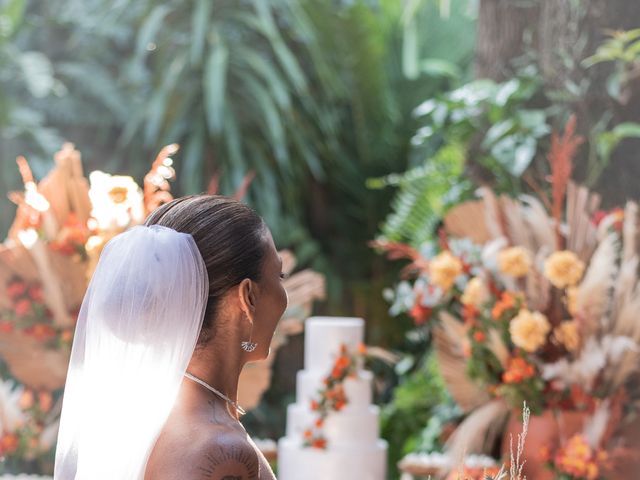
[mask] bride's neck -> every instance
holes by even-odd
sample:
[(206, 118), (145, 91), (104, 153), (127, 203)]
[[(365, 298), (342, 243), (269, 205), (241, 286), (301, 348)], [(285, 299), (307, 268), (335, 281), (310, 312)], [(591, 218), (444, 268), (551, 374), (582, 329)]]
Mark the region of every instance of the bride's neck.
[(216, 345), (216, 341), (196, 351), (188, 366), (187, 371), (202, 380), (228, 397), (233, 401), (237, 403), (237, 398), (238, 382), (241, 371), (244, 365), (242, 351), (239, 345), (236, 352), (229, 348), (229, 344), (223, 345)]

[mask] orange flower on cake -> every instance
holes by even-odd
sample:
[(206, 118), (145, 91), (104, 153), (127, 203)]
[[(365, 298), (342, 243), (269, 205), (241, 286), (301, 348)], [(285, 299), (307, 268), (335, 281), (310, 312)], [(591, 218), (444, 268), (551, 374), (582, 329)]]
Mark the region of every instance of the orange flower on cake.
[(526, 309), (522, 309), (515, 318), (512, 319), (509, 328), (510, 335), (512, 340), (515, 345), (530, 353), (534, 352), (546, 343), (547, 335), (551, 328), (546, 316), (539, 312), (532, 312)]
[(498, 267), (501, 273), (514, 277), (523, 277), (530, 271), (532, 263), (532, 257), (530, 253), (526, 248), (519, 246), (509, 248), (505, 249), (500, 252), (497, 257)]
[(465, 305), (469, 305), (475, 307), (481, 307), (489, 298), (489, 293), (484, 281), (478, 277), (473, 277), (467, 284), (460, 301)]
[(574, 252), (566, 250), (552, 253), (544, 262), (544, 274), (555, 287), (560, 289), (575, 286), (581, 279), (585, 269), (585, 265)]
[(461, 260), (448, 251), (443, 251), (431, 260), (429, 267), (429, 272), (432, 283), (439, 287), (446, 292), (453, 286), (457, 277), (463, 273), (463, 264)]

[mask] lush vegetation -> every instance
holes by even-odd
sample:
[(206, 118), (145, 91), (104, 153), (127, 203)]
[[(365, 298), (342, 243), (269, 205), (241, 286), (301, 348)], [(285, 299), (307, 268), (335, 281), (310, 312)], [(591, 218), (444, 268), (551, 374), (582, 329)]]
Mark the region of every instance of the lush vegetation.
[(303, 265), (311, 265), (329, 274), (330, 311), (380, 316), (385, 308), (381, 301), (370, 308), (368, 300), (380, 298), (382, 264), (365, 245), (375, 234), (389, 207), (391, 191), (369, 191), (365, 179), (406, 169), (410, 165), (411, 141), (417, 122), (410, 114), (419, 102), (465, 78), (472, 55), (474, 21), (463, 0), (452, 2), (447, 17), (436, 2), (413, 2), (405, 9), (396, 1), (323, 2), (279, 0), (275, 2), (208, 0), (190, 2), (67, 0), (48, 1), (6, 0), (0, 3), (0, 103), (2, 231), (6, 230), (13, 214), (5, 192), (20, 185), (13, 158), (26, 155), (39, 178), (52, 166), (51, 156), (65, 139), (75, 142), (88, 168), (131, 174), (140, 180), (156, 150), (165, 143), (178, 142), (183, 147), (176, 159), (178, 181), (174, 188), (178, 195), (204, 191), (213, 176), (218, 179), (220, 193), (233, 193), (248, 172), (256, 173), (246, 199), (263, 213), (281, 246), (292, 247)]

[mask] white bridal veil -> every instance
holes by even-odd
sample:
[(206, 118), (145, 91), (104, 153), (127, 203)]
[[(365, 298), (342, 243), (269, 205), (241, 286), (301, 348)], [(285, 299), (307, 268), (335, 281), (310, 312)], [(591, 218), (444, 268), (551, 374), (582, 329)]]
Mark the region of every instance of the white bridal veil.
[(54, 480), (142, 480), (149, 455), (175, 401), (201, 328), (208, 294), (207, 269), (192, 237), (161, 226), (138, 226), (113, 238), (105, 247), (82, 304), (74, 339), (64, 396), (61, 423), (56, 454)]

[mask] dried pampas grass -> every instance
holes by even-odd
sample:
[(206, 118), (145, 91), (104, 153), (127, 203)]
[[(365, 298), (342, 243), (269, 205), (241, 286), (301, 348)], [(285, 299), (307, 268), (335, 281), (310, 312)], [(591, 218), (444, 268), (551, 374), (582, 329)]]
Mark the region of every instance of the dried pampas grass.
[(496, 398), (476, 409), (460, 424), (447, 442), (446, 451), (456, 463), (460, 463), (466, 454), (490, 454), (496, 442), (501, 436), (511, 411), (504, 399)]
[(467, 359), (464, 353), (464, 342), (466, 338), (466, 332), (463, 325), (448, 313), (443, 312), (440, 317), (441, 323), (434, 331), (434, 346), (441, 374), (453, 398), (464, 412), (468, 412), (484, 404), (490, 400), (489, 394), (466, 375)]

